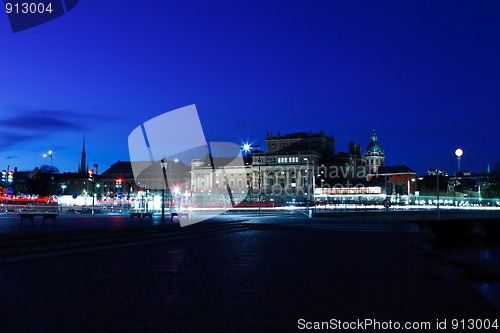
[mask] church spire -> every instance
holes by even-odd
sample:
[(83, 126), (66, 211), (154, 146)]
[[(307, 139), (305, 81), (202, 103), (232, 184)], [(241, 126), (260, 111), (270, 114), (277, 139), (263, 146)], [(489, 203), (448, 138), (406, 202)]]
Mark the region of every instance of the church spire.
[(373, 129), (372, 133), (370, 137), (371, 138), (371, 142), (377, 143), (378, 141), (377, 135), (375, 131), (375, 130), (374, 126)]
[(86, 158), (85, 140), (85, 136), (83, 139), (82, 153), (81, 156), (81, 160), (78, 172), (81, 173), (86, 174), (88, 170), (88, 168)]

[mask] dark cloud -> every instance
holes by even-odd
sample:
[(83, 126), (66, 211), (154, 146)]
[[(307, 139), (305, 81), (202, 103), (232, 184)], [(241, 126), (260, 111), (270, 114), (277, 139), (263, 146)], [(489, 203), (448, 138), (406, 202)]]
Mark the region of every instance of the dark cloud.
[[(83, 121), (83, 115), (77, 112), (41, 109), (37, 110), (14, 110), (10, 109), (9, 116), (0, 119), (0, 129), (1, 133), (0, 140), (0, 149), (4, 150), (16, 147), (21, 147), (30, 143), (43, 141), (51, 137), (56, 133), (76, 131), (86, 131), (88, 122)], [(45, 149), (55, 149), (54, 147), (44, 148)]]
[(14, 159), (18, 159), (21, 157), (17, 156), (11, 155), (10, 156), (6, 156), (5, 159), (10, 160)]
[(1, 136), (0, 139), (0, 149), (2, 150), (6, 150), (24, 143), (27, 142), (31, 142), (37, 140), (38, 137), (39, 139), (39, 135), (35, 134), (28, 134), (16, 132), (7, 132), (3, 131)]
[(89, 107), (84, 110), (70, 109), (61, 109), (39, 108), (21, 107), (7, 106), (3, 108), (8, 112), (17, 116), (22, 117), (30, 117), (34, 115), (40, 115), (47, 116), (53, 118), (63, 119), (69, 121), (80, 121), (85, 119), (89, 119), (89, 116), (93, 117), (97, 117), (107, 119), (113, 119), (109, 112), (98, 107), (94, 106)]
[(14, 107), (5, 107), (9, 116), (0, 118), (0, 127), (18, 130), (27, 133), (37, 132), (43, 135), (47, 135), (54, 132), (75, 131), (75, 130), (84, 131), (91, 131), (91, 119), (98, 117), (101, 121), (107, 119), (107, 115), (105, 112), (93, 113), (90, 118), (88, 111), (44, 109), (46, 108), (33, 109), (22, 109)]
[(33, 114), (33, 113), (21, 115), (14, 117), (5, 119), (1, 121), (1, 126), (22, 130), (46, 132), (48, 130), (52, 131), (57, 130), (68, 130), (83, 129), (87, 128), (81, 123), (81, 121), (76, 119), (72, 121), (72, 120), (45, 115), (41, 111), (40, 114)]

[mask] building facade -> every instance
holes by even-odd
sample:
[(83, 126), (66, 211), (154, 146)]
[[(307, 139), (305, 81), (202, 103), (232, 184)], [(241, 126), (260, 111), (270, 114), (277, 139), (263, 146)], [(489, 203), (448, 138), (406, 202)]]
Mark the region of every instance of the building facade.
[(379, 168), (384, 165), (385, 155), (384, 150), (378, 142), (378, 137), (374, 129), (373, 129), (372, 133), (370, 137), (370, 142), (365, 151), (365, 156), (367, 168), (369, 173), (377, 174)]

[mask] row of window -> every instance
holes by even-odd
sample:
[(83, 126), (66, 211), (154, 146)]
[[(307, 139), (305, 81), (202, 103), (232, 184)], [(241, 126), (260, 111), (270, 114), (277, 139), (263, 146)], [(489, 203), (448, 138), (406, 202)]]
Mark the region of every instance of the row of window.
[[(243, 188), (243, 180), (241, 179), (239, 179), (237, 183), (238, 187), (239, 188)], [(230, 187), (234, 187), (236, 183), (234, 179), (232, 179), (229, 181), (229, 185)], [(201, 181), (200, 186), (201, 184), (201, 188), (206, 188), (207, 186), (207, 182), (205, 181)], [(215, 189), (219, 189), (220, 184), (219, 183), (217, 180), (215, 184)], [(220, 188), (222, 188), (226, 186), (226, 182), (224, 181), (222, 184), (223, 187)]]
[(276, 163), (276, 162), (281, 164), (282, 163), (297, 163), (299, 162), (299, 158), (295, 156), (296, 157), (281, 157), (275, 158), (277, 157), (271, 157), (267, 158), (267, 163), (270, 164)]

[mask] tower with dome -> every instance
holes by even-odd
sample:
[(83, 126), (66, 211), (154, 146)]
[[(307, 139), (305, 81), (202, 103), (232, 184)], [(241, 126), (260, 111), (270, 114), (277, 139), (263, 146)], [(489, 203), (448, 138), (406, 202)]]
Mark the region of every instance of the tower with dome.
[(384, 150), (378, 142), (378, 138), (374, 128), (370, 137), (370, 142), (365, 151), (365, 156), (368, 173), (377, 173), (379, 168), (384, 165), (384, 158), (385, 160)]

